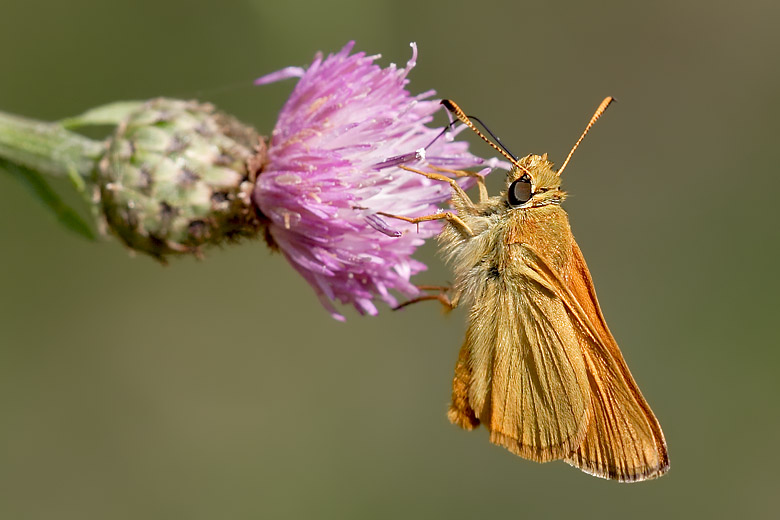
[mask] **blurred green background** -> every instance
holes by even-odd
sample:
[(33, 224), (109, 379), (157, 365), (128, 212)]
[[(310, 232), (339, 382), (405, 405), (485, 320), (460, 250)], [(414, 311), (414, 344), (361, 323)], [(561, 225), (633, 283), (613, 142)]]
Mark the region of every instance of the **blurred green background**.
[[(208, 100), (267, 133), (294, 82), (252, 88), (251, 79), (288, 65), (307, 65), (316, 50), (335, 51), (354, 38), (360, 51), (382, 54), (381, 64), (405, 63), (415, 40), (421, 53), (409, 88), (415, 93), (433, 88), (487, 122), (517, 154), (549, 152), (559, 165), (603, 96), (619, 98), (578, 151), (564, 178), (573, 230), (590, 266), (607, 319), (635, 376), (663, 426), (670, 449), (672, 471), (660, 480), (628, 486), (593, 478), (560, 462), (538, 466), (489, 444), (484, 429), (467, 434), (446, 421), (453, 365), (465, 330), (463, 309), (444, 317), (435, 303), (367, 319), (346, 308), (347, 324), (331, 320), (307, 285), (279, 255), (271, 255), (260, 242), (210, 251), (205, 261), (179, 260), (164, 268), (146, 257), (131, 258), (113, 238), (91, 243), (65, 230), (15, 179), (0, 177), (0, 517), (25, 519), (252, 518), (607, 518), (619, 515), (634, 518), (776, 518), (779, 411), (776, 257), (778, 253), (777, 203), (780, 123), (780, 3), (767, 1), (445, 2), (338, 0), (333, 2), (4, 0), (0, 17), (0, 110), (52, 121), (113, 100), (170, 96)], [(418, 255), (432, 266), (417, 281), (437, 284), (451, 277), (429, 244)], [(474, 152), (489, 156), (489, 149), (474, 140)]]

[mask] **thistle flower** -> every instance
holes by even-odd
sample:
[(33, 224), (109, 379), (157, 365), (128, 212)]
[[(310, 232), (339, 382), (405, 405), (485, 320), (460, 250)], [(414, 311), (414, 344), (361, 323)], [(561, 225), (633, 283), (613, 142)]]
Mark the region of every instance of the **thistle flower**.
[[(450, 196), (450, 186), (398, 168), (403, 164), (423, 168), (428, 164), (460, 170), (485, 163), (469, 153), (467, 143), (454, 141), (457, 130), (443, 135), (442, 128), (429, 126), (439, 106), (432, 91), (413, 96), (405, 88), (417, 57), (416, 45), (405, 68), (377, 66), (376, 57), (352, 52), (353, 42), (325, 59), (319, 54), (308, 68), (290, 67), (257, 80), (258, 85), (296, 76), (300, 79), (281, 112), (269, 143), (247, 126), (206, 104), (170, 99), (113, 103), (53, 124), (0, 113), (0, 167), (27, 183), (68, 227), (91, 237), (91, 228), (50, 189), (42, 176), (68, 176), (83, 194), (93, 193), (90, 202), (103, 223), (133, 251), (140, 251), (163, 261), (170, 255), (201, 254), (201, 248), (264, 232), (268, 245), (279, 250), (312, 287), (333, 317), (343, 320), (333, 302), (352, 304), (360, 313), (377, 314), (376, 300), (395, 306), (397, 293), (411, 298), (420, 292), (409, 278), (427, 267), (411, 257), (418, 246), (441, 229), (440, 222), (426, 222), (418, 226), (380, 215), (386, 213), (412, 217), (435, 213)], [(94, 141), (71, 130), (85, 125), (114, 125), (117, 131), (105, 141)]]
[(292, 266), (309, 282), (334, 318), (344, 320), (331, 302), (351, 303), (360, 313), (377, 314), (376, 298), (393, 307), (398, 303), (391, 290), (412, 297), (420, 292), (409, 278), (427, 267), (410, 257), (418, 246), (441, 229), (437, 221), (416, 226), (378, 215), (383, 212), (412, 217), (435, 213), (450, 196), (450, 186), (398, 168), (400, 162), (419, 167), (426, 156), (430, 163), (460, 170), (482, 164), (483, 160), (468, 153), (468, 144), (447, 139), (436, 139), (443, 129), (428, 126), (440, 102), (428, 99), (435, 94), (434, 90), (413, 97), (405, 88), (417, 57), (416, 45), (406, 67), (400, 70), (393, 64), (384, 69), (373, 63), (379, 56), (367, 56), (361, 52), (350, 55), (354, 42), (350, 42), (339, 52), (323, 58), (319, 53), (307, 69), (290, 67), (256, 80), (259, 85), (291, 77), (300, 78), (279, 116), (252, 199), (270, 222), (266, 235), (271, 245), (279, 248)]

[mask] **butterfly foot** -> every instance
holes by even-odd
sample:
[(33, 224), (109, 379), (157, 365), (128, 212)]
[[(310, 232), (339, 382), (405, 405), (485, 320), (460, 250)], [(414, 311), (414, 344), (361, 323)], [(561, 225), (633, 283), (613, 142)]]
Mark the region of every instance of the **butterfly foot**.
[(455, 304), (452, 302), (447, 293), (450, 291), (451, 287), (447, 286), (418, 285), (417, 288), (423, 291), (434, 291), (429, 294), (422, 294), (419, 296), (402, 303), (392, 309), (394, 310), (398, 310), (418, 302), (432, 300), (438, 300), (443, 306), (445, 312), (448, 312), (455, 308)]

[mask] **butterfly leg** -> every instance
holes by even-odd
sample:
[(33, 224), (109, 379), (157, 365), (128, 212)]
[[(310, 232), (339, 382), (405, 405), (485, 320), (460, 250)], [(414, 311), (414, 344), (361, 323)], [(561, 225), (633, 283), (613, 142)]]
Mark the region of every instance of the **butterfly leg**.
[(456, 181), (455, 179), (441, 174), (425, 172), (420, 170), (401, 165), (400, 168), (421, 175), (430, 179), (449, 183), (452, 188), (454, 197), (457, 198), (456, 207), (459, 207), (458, 202), (463, 207), (470, 208), (474, 208), (474, 203)]
[[(463, 233), (469, 236), (474, 236), (474, 233), (468, 225), (460, 218), (456, 215), (450, 212), (445, 212), (418, 217), (408, 217), (382, 212), (377, 212), (377, 214), (392, 218), (394, 218), (418, 225), (421, 222), (437, 220), (446, 220), (457, 228)], [(448, 179), (447, 177), (442, 176), (443, 178)]]
[(483, 202), (487, 201), (489, 197), (486, 186), (484, 177), (478, 173), (464, 170), (455, 170), (434, 166), (436, 165), (431, 165), (432, 168), (439, 172), (450, 173), (458, 177), (471, 177), (476, 179), (479, 191), (479, 202)]
[(432, 300), (437, 300), (443, 305), (446, 311), (454, 309), (455, 305), (447, 295), (447, 293), (451, 288), (447, 286), (418, 285), (417, 288), (423, 291), (437, 291), (437, 294), (423, 294), (404, 302), (393, 308), (393, 310), (397, 310), (418, 302)]

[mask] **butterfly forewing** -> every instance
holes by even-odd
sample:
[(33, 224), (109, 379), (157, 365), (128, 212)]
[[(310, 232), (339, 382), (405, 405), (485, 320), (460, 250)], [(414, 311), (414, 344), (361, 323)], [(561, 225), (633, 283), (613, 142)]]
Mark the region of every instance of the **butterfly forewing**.
[(569, 306), (573, 315), (582, 311), (584, 315), (581, 319), (585, 329), (580, 332), (580, 342), (587, 365), (592, 396), (593, 415), (586, 437), (575, 453), (566, 458), (567, 462), (597, 476), (625, 481), (637, 481), (660, 476), (668, 469), (669, 465), (666, 443), (660, 425), (641, 393), (631, 374), (616, 343), (607, 326), (597, 300), (594, 287), (582, 254), (575, 242), (569, 279), (569, 293), (573, 301)]
[(596, 476), (624, 481), (637, 481), (660, 476), (668, 469), (668, 458), (664, 438), (658, 422), (633, 379), (618, 347), (607, 326), (599, 307), (592, 281), (583, 257), (573, 239), (569, 274), (566, 281), (536, 252), (529, 248), (530, 264), (539, 269), (538, 273), (553, 289), (565, 305), (569, 318), (577, 330), (577, 340), (585, 360), (591, 397), (591, 419), (584, 441), (574, 452), (566, 457), (566, 462)]

